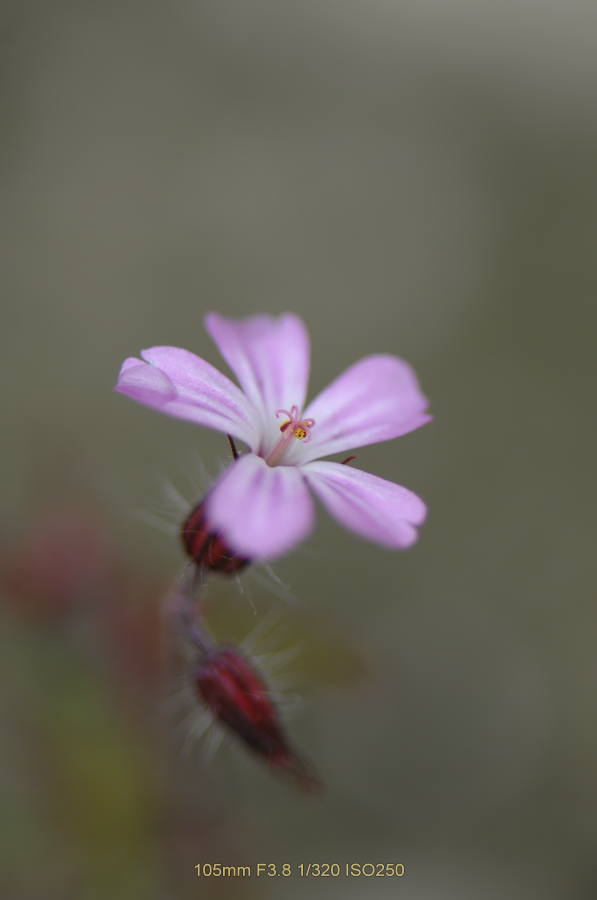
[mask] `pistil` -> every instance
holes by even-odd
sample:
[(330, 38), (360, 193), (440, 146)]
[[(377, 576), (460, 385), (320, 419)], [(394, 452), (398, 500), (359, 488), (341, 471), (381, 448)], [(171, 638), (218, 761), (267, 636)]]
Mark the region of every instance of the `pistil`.
[(275, 466), (280, 464), (289, 445), (294, 438), (308, 443), (311, 437), (311, 430), (316, 423), (314, 419), (310, 418), (300, 418), (298, 407), (294, 404), (289, 411), (281, 409), (276, 412), (276, 418), (284, 414), (287, 418), (280, 427), (281, 437), (265, 459), (266, 463), (271, 466)]

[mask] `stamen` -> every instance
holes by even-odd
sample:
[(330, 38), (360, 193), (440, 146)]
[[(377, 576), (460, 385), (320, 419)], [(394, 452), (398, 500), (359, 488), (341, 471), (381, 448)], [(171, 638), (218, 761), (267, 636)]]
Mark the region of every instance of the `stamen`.
[(311, 430), (316, 423), (314, 419), (310, 418), (300, 418), (299, 409), (296, 405), (292, 405), (290, 411), (283, 409), (279, 409), (275, 414), (278, 419), (282, 414), (288, 418), (280, 425), (280, 429), (282, 436), (278, 442), (266, 458), (267, 465), (274, 466), (280, 463), (287, 448), (291, 442), (293, 437), (306, 443), (311, 439)]

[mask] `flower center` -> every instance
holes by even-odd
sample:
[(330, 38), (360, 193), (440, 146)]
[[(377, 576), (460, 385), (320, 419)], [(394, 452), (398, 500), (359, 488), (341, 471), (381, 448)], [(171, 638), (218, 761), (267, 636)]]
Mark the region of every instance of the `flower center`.
[(276, 412), (277, 418), (283, 415), (287, 417), (285, 421), (280, 425), (280, 431), (282, 435), (274, 447), (265, 459), (266, 463), (271, 466), (278, 465), (281, 461), (287, 448), (294, 438), (301, 441), (308, 442), (311, 437), (311, 430), (316, 423), (314, 419), (301, 417), (297, 406), (293, 405), (290, 410), (281, 409)]

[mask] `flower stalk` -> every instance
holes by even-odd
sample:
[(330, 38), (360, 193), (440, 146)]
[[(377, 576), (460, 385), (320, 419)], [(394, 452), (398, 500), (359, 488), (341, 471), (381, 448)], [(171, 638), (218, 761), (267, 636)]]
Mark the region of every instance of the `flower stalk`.
[(293, 750), (285, 733), (277, 707), (263, 677), (243, 652), (233, 644), (221, 645), (213, 638), (205, 621), (202, 608), (202, 593), (208, 580), (208, 569), (191, 564), (177, 584), (171, 594), (169, 606), (176, 614), (181, 635), (193, 651), (189, 674), (196, 696), (209, 710), (216, 721), (254, 754), (274, 770), (290, 775), (302, 789), (311, 791), (320, 786), (317, 779)]

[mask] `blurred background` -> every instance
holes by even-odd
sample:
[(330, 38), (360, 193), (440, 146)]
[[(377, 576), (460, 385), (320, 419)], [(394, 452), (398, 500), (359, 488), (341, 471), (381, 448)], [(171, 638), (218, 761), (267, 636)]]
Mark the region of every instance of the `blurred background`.
[[(11, 900), (302, 896), (578, 900), (595, 897), (597, 805), (595, 518), (595, 350), (597, 270), (597, 9), (583, 0), (523, 0), (495, 3), (460, 0), (304, 0), (300, 3), (218, 0), (40, 2), (3, 3), (1, 70), (0, 228), (4, 252), (3, 401), (0, 697), (2, 894)], [(257, 650), (282, 653), (293, 703), (281, 709), (292, 744), (317, 768), (326, 789), (306, 797), (229, 741), (209, 762), (200, 744), (189, 749), (184, 714), (165, 701), (172, 682), (161, 600), (183, 565), (168, 484), (195, 502), (229, 453), (223, 437), (141, 408), (111, 390), (122, 359), (156, 343), (184, 346), (220, 365), (201, 323), (210, 309), (234, 316), (295, 310), (312, 330), (312, 393), (360, 356), (385, 350), (412, 362), (432, 403), (434, 423), (398, 441), (358, 450), (356, 465), (411, 487), (427, 500), (431, 512), (417, 547), (400, 555), (367, 545), (321, 515), (314, 537), (275, 567), (294, 601), (268, 577), (247, 574), (245, 593), (221, 578), (209, 588), (209, 611), (219, 637), (240, 639), (265, 620)], [(403, 862), (406, 878), (255, 878), (256, 863)], [(254, 877), (196, 878), (199, 862), (253, 866)]]

